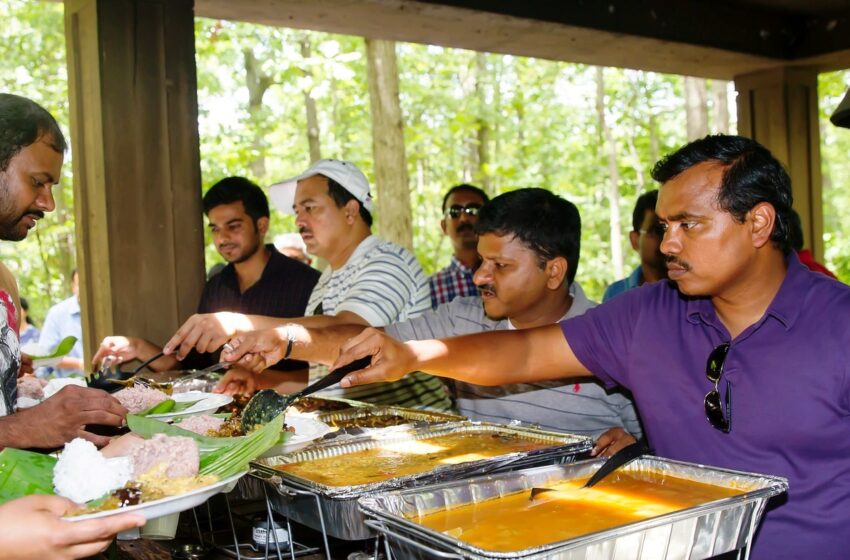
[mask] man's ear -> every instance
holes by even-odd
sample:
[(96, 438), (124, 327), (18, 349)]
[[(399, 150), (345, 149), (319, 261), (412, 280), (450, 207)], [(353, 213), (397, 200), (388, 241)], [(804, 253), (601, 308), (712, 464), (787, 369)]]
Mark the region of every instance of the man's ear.
[(772, 204), (765, 202), (760, 202), (753, 207), (748, 213), (748, 220), (751, 225), (751, 232), (753, 247), (760, 248), (771, 242), (770, 238), (776, 223), (776, 211)]
[(346, 218), (346, 221), (351, 224), (355, 223), (356, 218), (359, 214), (360, 203), (357, 200), (353, 199), (347, 202), (344, 206)]
[(264, 237), (268, 232), (270, 221), (268, 217), (260, 217), (257, 221), (257, 229), (259, 234)]
[(569, 265), (566, 258), (560, 256), (549, 260), (546, 265), (547, 281), (547, 287), (550, 289), (558, 289), (566, 280), (569, 269)]
[(633, 250), (638, 251), (639, 249), (640, 232), (635, 231), (631, 231), (629, 234), (629, 239)]
[(446, 235), (447, 235), (447, 229), (446, 220), (447, 219), (443, 218), (440, 220), (440, 224), (443, 234)]

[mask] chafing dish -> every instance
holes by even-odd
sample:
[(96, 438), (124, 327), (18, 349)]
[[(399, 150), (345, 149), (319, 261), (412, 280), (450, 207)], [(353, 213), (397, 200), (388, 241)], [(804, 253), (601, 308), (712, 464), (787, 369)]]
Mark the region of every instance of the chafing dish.
[[(298, 453), (252, 461), (255, 476), (261, 477), (277, 491), (268, 493), (272, 509), (291, 519), (341, 539), (356, 540), (369, 538), (373, 533), (365, 524), (356, 502), (358, 498), (373, 492), (425, 484), (557, 461), (572, 462), (577, 455), (587, 452), (592, 446), (592, 440), (581, 436), (533, 429), (482, 423), (460, 422), (380, 434), (376, 431), (371, 436), (358, 438), (339, 443), (324, 443)], [(552, 445), (529, 452), (513, 453), (496, 457), (446, 465), (424, 472), (356, 486), (332, 486), (318, 483), (275, 468), (287, 464), (340, 456), (387, 445), (448, 435), (480, 432), (486, 434), (513, 436), (529, 441), (542, 442)]]
[(369, 526), (385, 535), (388, 556), (408, 559), (461, 558), (474, 560), (516, 558), (527, 560), (571, 560), (592, 558), (596, 560), (697, 560), (746, 547), (750, 542), (769, 498), (787, 490), (787, 481), (783, 478), (709, 467), (654, 457), (644, 457), (623, 468), (627, 473), (659, 472), (688, 480), (738, 489), (743, 493), (639, 521), (561, 541), (510, 552), (486, 550), (411, 521), (416, 516), (447, 510), (573, 479), (586, 479), (600, 467), (602, 460), (584, 461), (572, 464), (541, 467), (417, 488), (375, 493), (360, 498), (359, 503)]

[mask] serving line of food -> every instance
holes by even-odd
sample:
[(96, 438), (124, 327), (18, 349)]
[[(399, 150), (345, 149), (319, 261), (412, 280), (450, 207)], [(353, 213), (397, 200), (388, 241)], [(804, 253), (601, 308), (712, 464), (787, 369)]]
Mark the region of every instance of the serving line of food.
[(696, 559), (741, 549), (744, 557), (768, 499), (788, 489), (785, 479), (676, 462), (650, 456), (641, 457), (589, 489), (580, 486), (602, 466), (603, 460), (582, 460), (593, 444), (588, 438), (526, 427), (474, 422), (449, 414), (382, 406), (320, 396), (303, 397), (292, 405), (271, 390), (260, 391), (249, 402), (207, 392), (197, 377), (182, 387), (178, 378), (124, 387), (113, 394), (130, 412), (127, 419), (128, 432), (100, 451), (83, 439), (71, 440), (57, 457), (13, 449), (0, 451), (0, 501), (35, 493), (57, 493), (82, 505), (72, 521), (134, 510), (153, 522), (202, 504), (213, 495), (235, 489), (243, 497), (265, 499), (270, 519), (273, 511), (293, 521), (322, 532), (327, 558), (331, 557), (329, 538), (360, 540), (382, 536), (388, 558), (573, 558)]

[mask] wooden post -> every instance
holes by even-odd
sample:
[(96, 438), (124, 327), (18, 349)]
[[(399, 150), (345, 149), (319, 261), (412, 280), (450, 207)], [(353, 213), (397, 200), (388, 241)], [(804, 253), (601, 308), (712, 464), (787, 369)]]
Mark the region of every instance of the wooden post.
[(185, 318), (195, 311), (204, 282), (204, 267), (199, 146), (197, 124), (197, 92), (194, 53), (194, 17), (192, 0), (65, 0), (65, 22), (69, 76), (71, 139), (73, 159), (76, 232), (83, 329), (87, 363), (102, 338), (111, 334), (138, 335), (163, 344)]
[(806, 247), (811, 249), (816, 259), (822, 260), (824, 252), (821, 167), (817, 83), (817, 72), (815, 68), (799, 67), (785, 67), (735, 77), (735, 86), (738, 93), (738, 128), (739, 134), (753, 138), (767, 147), (786, 167), (791, 177), (795, 209), (800, 213)]

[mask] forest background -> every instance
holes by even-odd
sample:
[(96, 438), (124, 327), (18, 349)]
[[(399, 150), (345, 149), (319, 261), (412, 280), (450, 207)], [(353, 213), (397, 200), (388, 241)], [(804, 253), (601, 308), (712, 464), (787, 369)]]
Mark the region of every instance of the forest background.
[[(592, 299), (599, 300), (606, 284), (626, 275), (639, 263), (627, 240), (634, 200), (640, 193), (657, 187), (648, 175), (657, 159), (690, 139), (712, 132), (736, 132), (734, 89), (729, 82), (475, 52), (420, 44), (372, 42), (356, 37), (198, 18), (195, 25), (201, 164), (204, 190), (224, 176), (244, 175), (264, 186), (302, 171), (319, 156), (352, 160), (374, 181), (373, 137), (382, 140), (397, 133), (402, 143), (392, 148), (401, 163), (394, 176), (379, 183), (376, 218), (378, 232), (411, 246), (428, 274), (446, 265), (452, 248), (439, 229), (441, 195), (452, 185), (465, 181), (480, 185), (492, 195), (522, 187), (545, 187), (577, 204), (583, 221), (581, 260), (577, 278)], [(59, 2), (0, 0), (0, 90), (31, 97), (54, 114), (65, 132), (69, 131), (63, 7)], [(49, 307), (69, 294), (75, 250), (71, 152), (64, 167), (61, 186), (55, 189), (57, 208), (24, 242), (0, 244), (0, 257), (15, 273), (34, 317), (41, 320)], [(845, 282), (850, 281), (850, 221), (841, 218), (850, 215), (850, 131), (833, 127), (827, 120), (850, 85), (850, 70), (819, 76), (824, 217), (825, 264)], [(374, 115), (372, 105), (384, 86), (397, 82), (402, 129), (383, 132), (387, 115)], [(295, 230), (292, 218), (273, 212), (271, 235)], [(409, 214), (409, 226), (390, 232), (382, 212)], [(220, 260), (213, 246), (207, 242), (206, 267)], [(394, 75), (376, 76), (376, 61)]]

